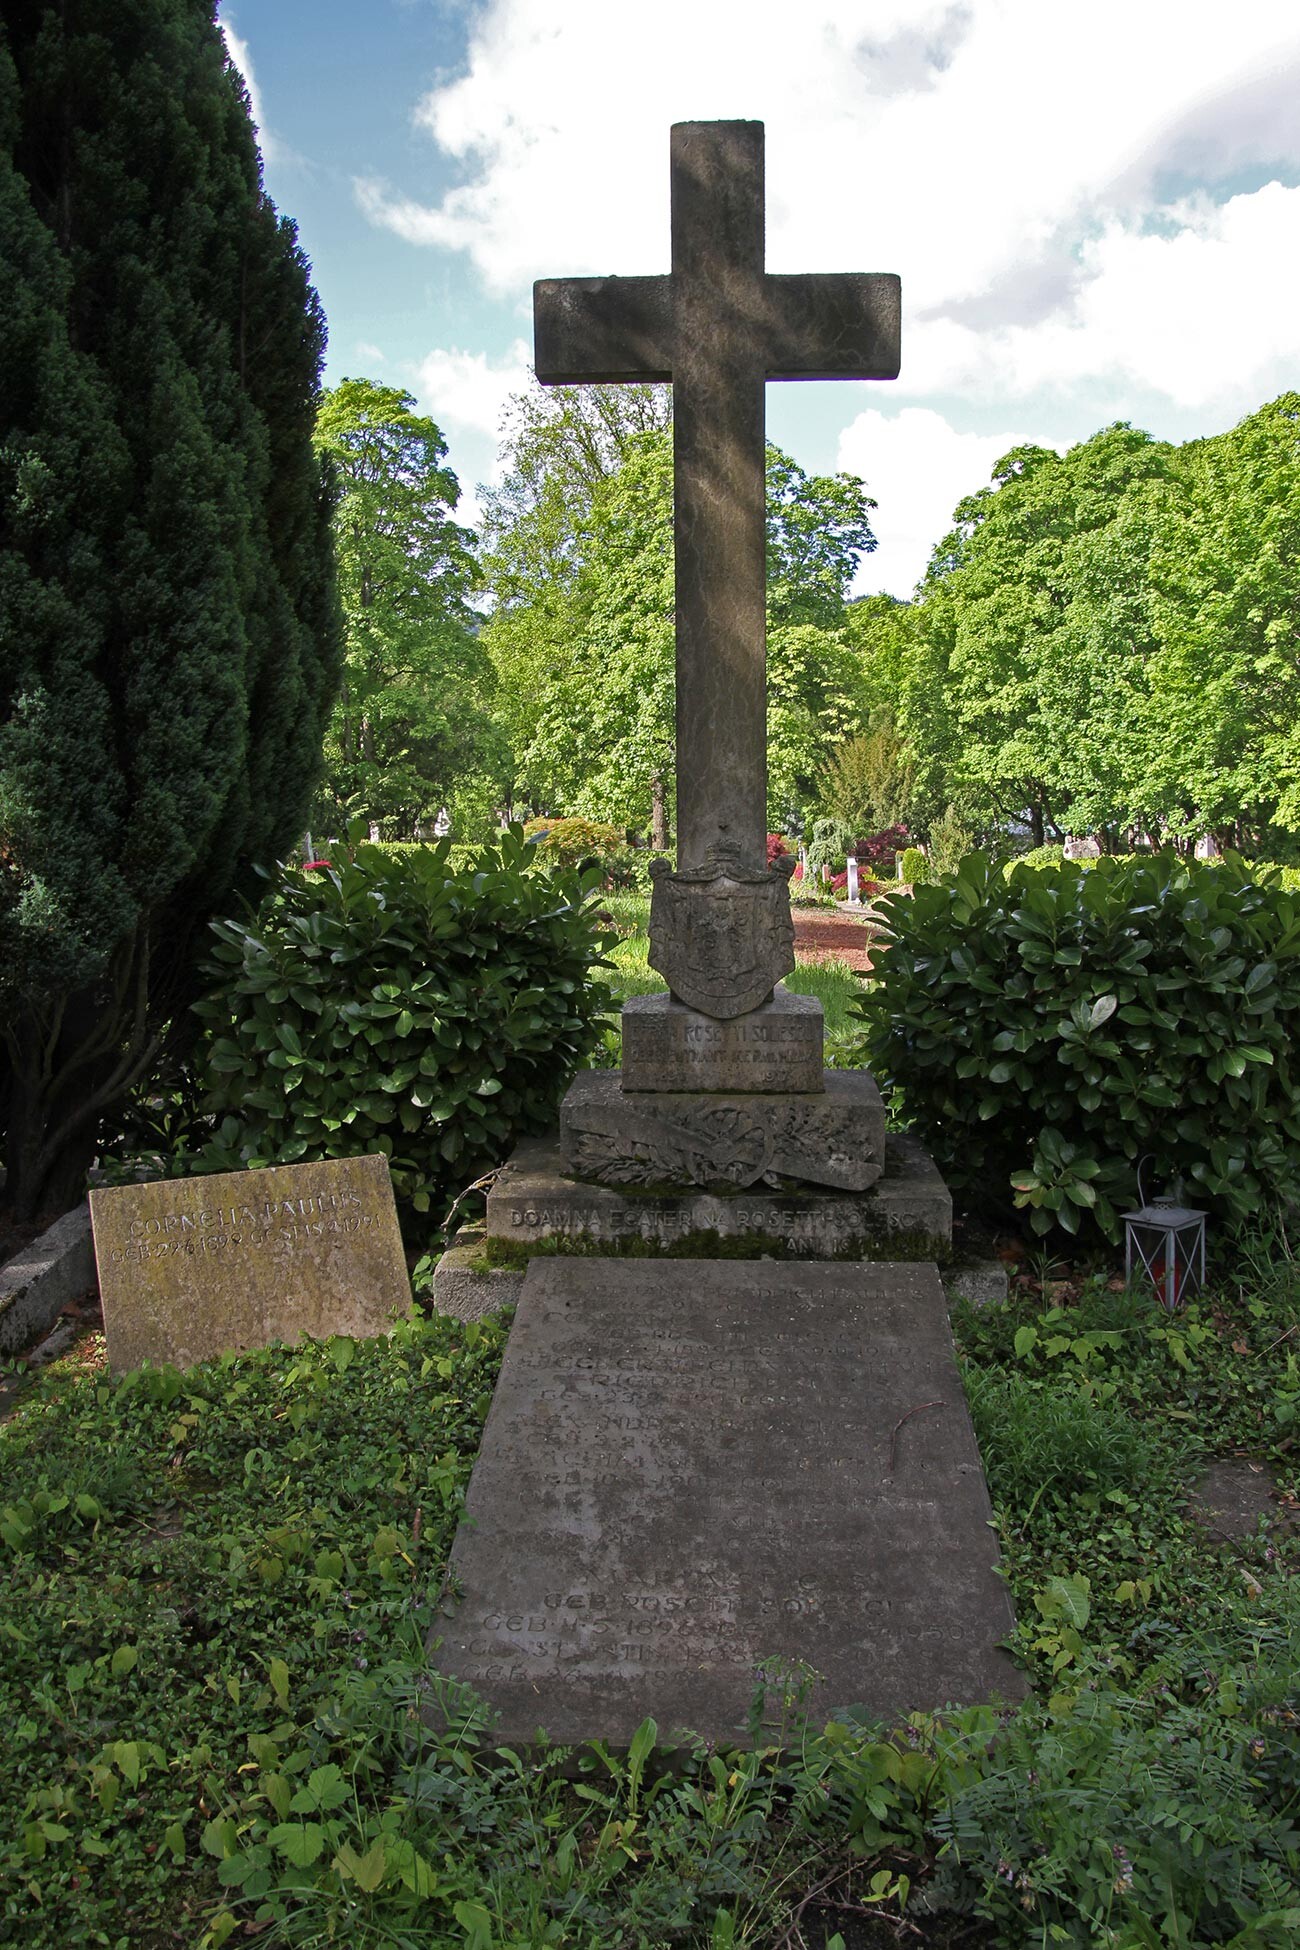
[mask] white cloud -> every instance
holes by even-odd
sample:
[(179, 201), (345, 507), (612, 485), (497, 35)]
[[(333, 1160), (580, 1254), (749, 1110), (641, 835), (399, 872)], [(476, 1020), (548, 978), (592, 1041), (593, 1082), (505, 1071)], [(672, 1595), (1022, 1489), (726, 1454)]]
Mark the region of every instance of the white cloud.
[(905, 341), (903, 388), (910, 394), (960, 390), (1014, 396), (1091, 381), (1163, 394), (1178, 407), (1211, 410), (1219, 417), (1245, 411), (1294, 383), (1300, 348), (1300, 190), (1274, 183), (1216, 206), (1204, 195), (1174, 208), (1164, 232), (1113, 222), (1079, 248), (1080, 277), (1066, 300), (1048, 316), (1026, 325), (975, 329), (949, 317), (918, 322)]
[(383, 349), (369, 341), (357, 340), (355, 348), (356, 356), (367, 364), (376, 365), (382, 365), (386, 363), (386, 356)]
[(493, 363), (484, 353), (434, 347), (420, 363), (415, 387), (421, 405), (443, 428), (497, 438), (504, 408), (509, 395), (527, 389), (531, 373), (529, 348), (521, 340), (514, 343), (504, 360)]
[(238, 35), (230, 21), (222, 18), (219, 23), (225, 40), (230, 60), (240, 73), (248, 93), (253, 122), (257, 131), (259, 148), (265, 162), (282, 163), (291, 158), (291, 152), (275, 136), (267, 124), (263, 103), (247, 41)]
[(492, 0), (475, 19), (464, 74), (427, 94), (415, 115), (462, 179), (431, 205), (372, 181), (357, 187), (366, 215), (409, 241), (467, 255), (489, 291), (522, 301), (534, 276), (666, 270), (668, 257), (667, 124), (676, 119), (745, 115), (767, 122), (768, 259), (775, 270), (894, 269), (904, 276), (904, 391), (914, 399), (956, 379), (1006, 397), (1090, 375), (1137, 381), (1181, 402), (1256, 400), (1300, 351), (1295, 248), (1298, 192), (1277, 186), (1194, 207), (1159, 202), (1187, 190), (1187, 172), (1254, 172), (1258, 184), (1300, 170), (1300, 24), (1293, 0), (1239, 0), (1227, 32), (1220, 0), (1180, 0), (1179, 7), (1096, 0), (1085, 10), (1027, 0), (806, 0), (796, 16), (769, 0), (661, 0), (653, 19), (605, 0)]
[[(871, 521), (880, 545), (860, 566), (856, 592), (882, 590), (907, 599), (925, 570), (933, 546), (952, 528), (952, 512), (959, 501), (989, 483), (994, 462), (1031, 438), (1022, 431), (990, 434), (960, 433), (938, 411), (908, 406), (892, 416), (873, 408), (862, 411), (840, 437), (838, 467), (861, 476), (879, 505)], [(1055, 444), (1042, 437), (1035, 444)]]

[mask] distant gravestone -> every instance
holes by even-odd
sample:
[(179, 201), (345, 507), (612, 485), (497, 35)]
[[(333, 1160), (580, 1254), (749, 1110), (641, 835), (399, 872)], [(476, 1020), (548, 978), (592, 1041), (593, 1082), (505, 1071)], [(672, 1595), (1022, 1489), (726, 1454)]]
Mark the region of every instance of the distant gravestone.
[(599, 1737), (623, 1743), (647, 1715), (664, 1733), (687, 1727), (722, 1744), (743, 1741), (747, 1710), (764, 1660), (813, 1668), (809, 1713), (857, 1706), (892, 1723), (910, 1711), (1024, 1695), (1025, 1683), (1000, 1643), (1013, 1629), (981, 1467), (953, 1351), (943, 1292), (934, 1266), (546, 1259), (531, 1262), (451, 1560), (452, 1597), (432, 1642), (437, 1666), (474, 1686), (500, 1713), (504, 1741), (528, 1741), (539, 1726), (560, 1743)]
[(90, 1204), (110, 1366), (121, 1372), (149, 1361), (187, 1367), (229, 1351), (334, 1334), (364, 1338), (380, 1334), (410, 1307), (411, 1295), (386, 1158), (377, 1155), (94, 1190)]

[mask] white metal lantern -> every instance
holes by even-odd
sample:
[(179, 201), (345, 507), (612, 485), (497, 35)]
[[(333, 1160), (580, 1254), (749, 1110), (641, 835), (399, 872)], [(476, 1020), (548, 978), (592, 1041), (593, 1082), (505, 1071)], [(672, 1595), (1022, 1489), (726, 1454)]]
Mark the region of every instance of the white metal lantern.
[(1126, 1249), (1126, 1279), (1131, 1285), (1136, 1267), (1140, 1266), (1168, 1311), (1178, 1310), (1204, 1285), (1206, 1261), (1206, 1215), (1202, 1211), (1182, 1206), (1169, 1198), (1156, 1198), (1124, 1216)]

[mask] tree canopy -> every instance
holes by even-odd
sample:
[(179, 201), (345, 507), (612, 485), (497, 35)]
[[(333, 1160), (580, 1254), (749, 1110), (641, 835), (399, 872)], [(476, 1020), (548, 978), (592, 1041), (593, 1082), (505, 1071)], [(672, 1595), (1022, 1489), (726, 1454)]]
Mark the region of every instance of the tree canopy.
[(0, 1132), (8, 1175), (3, 1198), (20, 1215), (77, 1198), (102, 1114), (150, 1066), (167, 1031), (183, 1023), (205, 922), (302, 828), (338, 667), (339, 635), (329, 536), (329, 494), (311, 443), (325, 328), (293, 227), (265, 197), (247, 99), (205, 0), (130, 0), (92, 11), (30, 1), (5, 9), (0, 35), (0, 685)]
[(334, 532), (346, 646), (342, 682), (326, 738), (321, 817), (338, 826), (359, 815), (407, 833), (454, 797), (463, 778), (487, 759), (492, 741), (485, 700), (493, 687), (492, 666), (478, 643), (469, 598), (479, 579), (474, 534), (451, 519), (461, 495), (457, 478), (446, 465), (446, 443), (434, 420), (417, 413), (412, 395), (365, 379), (347, 379), (323, 397), (316, 423), (317, 446), (331, 461), (339, 489)]
[(946, 796), (985, 826), (1025, 816), (1037, 840), (1096, 830), (1108, 846), (1128, 845), (1139, 835), (1185, 843), (1204, 831), (1251, 852), (1269, 849), (1300, 829), (1300, 396), (1288, 393), (1221, 435), (1175, 448), (1123, 423), (1105, 429), (1065, 453), (1021, 447), (997, 463), (992, 482), (957, 506), (954, 530), (936, 546), (904, 637), (875, 659), (896, 684), (898, 722), (933, 800)]
[[(489, 518), (486, 563), (494, 607), (484, 638), (500, 675), (519, 794), (533, 810), (573, 812), (651, 832), (658, 845), (668, 843), (674, 786), (674, 597), (671, 446), (657, 389), (572, 388), (539, 430), (527, 413), (511, 492), (497, 501)], [(875, 546), (864, 487), (851, 476), (809, 477), (790, 457), (768, 446), (769, 818), (786, 818), (805, 801), (832, 746), (855, 725), (860, 714), (859, 663), (844, 633), (845, 597), (859, 558)]]

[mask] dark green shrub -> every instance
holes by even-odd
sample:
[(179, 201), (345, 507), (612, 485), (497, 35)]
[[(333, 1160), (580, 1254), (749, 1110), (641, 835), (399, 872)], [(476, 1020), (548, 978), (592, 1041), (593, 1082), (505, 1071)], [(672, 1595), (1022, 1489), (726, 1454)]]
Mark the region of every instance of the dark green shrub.
[(393, 857), (372, 850), (349, 866), (283, 877), (258, 913), (245, 923), (214, 923), (217, 942), (206, 970), (217, 988), (197, 1009), (207, 1027), (208, 1106), (224, 1119), (202, 1162), (210, 1169), (273, 1164), (378, 1151), (387, 1153), (400, 1208), (442, 1216), (460, 1188), (504, 1156), (517, 1136), (546, 1128), (577, 1066), (598, 1041), (609, 989), (589, 974), (606, 944), (585, 880), (572, 870), (541, 871), (517, 827), (479, 852), (476, 869), (452, 870), (446, 843)]
[(1236, 858), (1211, 866), (1166, 854), (1003, 874), (982, 854), (966, 858), (955, 878), (885, 905), (891, 944), (860, 1007), (866, 1021), (865, 1054), (955, 1188), (1005, 1195), (1012, 1185), (1040, 1233), (1058, 1225), (1073, 1233), (1089, 1216), (1110, 1239), (1118, 1235), (1118, 1210), (1136, 1194), (1136, 1164), (1148, 1152), (1158, 1160), (1152, 1177), (1181, 1175), (1191, 1199), (1237, 1221), (1300, 1191), (1300, 1077), (1292, 1051), (1300, 1023), (1300, 898), (1276, 885), (1259, 884)]
[[(352, 849), (354, 856), (364, 861), (369, 858), (403, 859), (429, 852), (437, 845), (445, 847), (445, 860), (452, 871), (460, 871), (476, 862), (482, 846), (448, 841), (372, 841), (364, 840)], [(346, 859), (348, 848), (343, 846), (322, 849), (323, 855), (334, 861)]]

